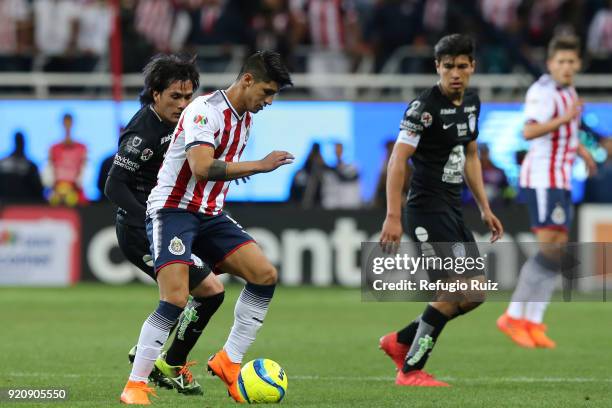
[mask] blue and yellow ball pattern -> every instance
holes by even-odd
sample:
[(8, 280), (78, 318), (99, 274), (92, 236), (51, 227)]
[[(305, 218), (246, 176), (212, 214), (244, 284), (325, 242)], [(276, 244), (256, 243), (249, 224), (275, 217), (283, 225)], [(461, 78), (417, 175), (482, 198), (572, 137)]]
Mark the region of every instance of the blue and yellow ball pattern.
[(284, 370), (279, 364), (272, 360), (268, 359), (258, 359), (247, 362), (242, 368), (238, 378), (238, 387), (244, 399), (249, 403), (276, 403), (282, 401), (287, 391), (288, 379)]

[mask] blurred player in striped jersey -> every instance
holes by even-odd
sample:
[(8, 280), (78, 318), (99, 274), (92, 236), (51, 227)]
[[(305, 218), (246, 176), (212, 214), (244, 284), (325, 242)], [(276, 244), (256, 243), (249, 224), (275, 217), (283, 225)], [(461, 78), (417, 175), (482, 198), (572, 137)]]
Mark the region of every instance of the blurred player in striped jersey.
[(160, 300), (156, 309), (146, 320), (142, 326), (132, 372), (121, 396), (123, 402), (134, 404), (149, 404), (148, 393), (152, 392), (146, 385), (146, 381), (173, 325), (187, 304), (189, 266), (193, 263), (191, 255), (196, 255), (214, 268), (214, 273), (229, 273), (242, 278), (247, 282), (235, 306), (233, 327), (224, 346), (208, 361), (208, 369), (224, 382), (232, 398), (239, 402), (245, 402), (236, 387), (242, 359), (263, 323), (275, 289), (277, 272), (250, 235), (235, 221), (223, 211), (225, 200), (231, 181), (259, 173), (269, 172), (294, 161), (289, 152), (275, 151), (258, 161), (239, 161), (248, 141), (254, 113), (271, 104), (276, 94), (285, 86), (291, 85), (290, 76), (278, 53), (263, 50), (247, 58), (235, 82), (226, 90), (219, 90), (193, 100), (182, 113), (157, 178), (157, 184), (149, 196), (147, 204), (147, 230), (160, 292)]
[(525, 112), (526, 122), (523, 131), (524, 138), (530, 141), (530, 148), (521, 166), (520, 185), (524, 190), (530, 214), (530, 223), (540, 245), (538, 253), (529, 259), (522, 267), (518, 283), (507, 311), (497, 321), (498, 328), (520, 346), (528, 348), (554, 348), (557, 344), (547, 336), (543, 318), (556, 284), (564, 260), (562, 248), (568, 241), (568, 232), (572, 219), (571, 184), (572, 166), (577, 154), (584, 160), (591, 175), (597, 168), (590, 154), (579, 142), (580, 117), (583, 105), (574, 87), (574, 79), (581, 66), (579, 38), (571, 36), (558, 36), (549, 43), (547, 66), (549, 73), (541, 76), (529, 89), (526, 96)]

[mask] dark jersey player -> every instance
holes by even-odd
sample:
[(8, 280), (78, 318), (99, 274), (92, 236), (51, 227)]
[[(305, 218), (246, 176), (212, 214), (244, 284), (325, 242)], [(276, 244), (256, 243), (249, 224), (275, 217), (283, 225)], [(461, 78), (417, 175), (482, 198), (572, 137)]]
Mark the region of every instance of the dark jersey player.
[[(411, 103), (405, 113), (388, 167), (387, 190), (387, 214), (382, 228), (381, 244), (386, 251), (393, 251), (398, 244), (402, 235), (401, 196), (406, 161), (411, 157), (415, 168), (405, 209), (403, 231), (424, 250), (426, 244), (433, 247), (438, 257), (478, 256), (473, 236), (463, 222), (460, 197), (464, 177), (478, 204), (482, 218), (492, 233), (491, 242), (498, 240), (503, 235), (503, 226), (491, 211), (483, 186), (481, 167), (477, 152), (478, 120), (480, 102), (478, 96), (465, 90), (475, 67), (473, 42), (470, 37), (454, 34), (442, 38), (435, 47), (435, 62), (440, 81)], [(422, 370), (439, 335), (448, 321), (477, 307), (482, 302), (483, 294), (472, 291), (470, 297), (449, 299), (440, 294), (425, 309), (422, 314), (402, 330), (385, 335), (380, 339), (380, 347), (392, 358), (398, 369), (396, 384), (410, 386), (448, 386)], [(484, 275), (475, 268), (473, 273), (464, 272), (462, 279), (484, 281)], [(450, 278), (441, 271), (428, 271), (430, 279), (438, 281)], [(451, 271), (452, 281), (460, 277)]]
[[(189, 103), (194, 92), (199, 87), (199, 76), (193, 60), (171, 55), (160, 55), (152, 59), (144, 69), (145, 86), (140, 98), (142, 107), (132, 118), (121, 135), (118, 149), (105, 186), (105, 194), (117, 206), (116, 231), (119, 245), (126, 258), (154, 279), (156, 278), (150, 254), (150, 248), (145, 228), (145, 214), (147, 197), (156, 184), (158, 172), (172, 138), (173, 131), (182, 112)], [(189, 288), (193, 298), (185, 310), (178, 325), (176, 336), (166, 354), (162, 354), (155, 362), (155, 368), (150, 378), (161, 386), (174, 386), (180, 393), (193, 394), (202, 394), (201, 388), (189, 371), (186, 359), (208, 321), (222, 303), (224, 295), (223, 285), (201, 260), (195, 259), (189, 273)]]

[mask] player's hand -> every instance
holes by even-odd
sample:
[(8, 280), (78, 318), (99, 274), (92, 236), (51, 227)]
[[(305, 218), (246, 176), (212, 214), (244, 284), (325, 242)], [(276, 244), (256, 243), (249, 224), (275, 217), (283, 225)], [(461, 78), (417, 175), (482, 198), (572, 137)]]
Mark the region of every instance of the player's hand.
[(259, 161), (260, 167), (260, 172), (264, 173), (272, 171), (283, 165), (290, 164), (295, 160), (294, 156), (288, 152), (284, 151), (273, 151), (264, 158)]
[(491, 243), (493, 243), (500, 239), (503, 235), (504, 230), (502, 224), (496, 216), (489, 210), (482, 213), (481, 217), (483, 221), (488, 227), (492, 234), (490, 240)]
[(584, 104), (583, 100), (579, 100), (569, 106), (568, 110), (561, 116), (562, 123), (568, 123), (573, 120), (580, 117), (582, 113)]
[(583, 159), (586, 165), (588, 172), (588, 176), (591, 177), (597, 175), (597, 165), (596, 163), (590, 154), (589, 154), (582, 158)]
[(383, 252), (388, 253), (395, 253), (399, 245), (401, 239), (402, 231), (401, 220), (396, 217), (391, 217), (387, 216), (383, 224), (381, 236), (379, 242)]

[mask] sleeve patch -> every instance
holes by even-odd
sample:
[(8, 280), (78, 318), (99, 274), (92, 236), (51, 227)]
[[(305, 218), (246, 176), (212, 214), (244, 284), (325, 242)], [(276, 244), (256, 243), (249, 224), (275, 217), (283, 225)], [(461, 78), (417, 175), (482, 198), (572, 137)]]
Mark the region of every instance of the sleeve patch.
[(208, 122), (208, 120), (206, 116), (202, 114), (196, 114), (194, 118), (194, 122), (198, 127), (203, 128)]

